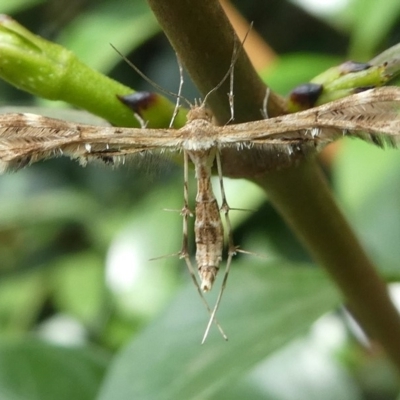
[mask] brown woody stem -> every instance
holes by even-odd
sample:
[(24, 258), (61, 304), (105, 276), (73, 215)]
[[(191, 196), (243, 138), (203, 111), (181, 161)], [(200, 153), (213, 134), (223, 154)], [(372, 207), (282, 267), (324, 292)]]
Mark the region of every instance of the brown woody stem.
[[(265, 173), (252, 152), (232, 152), (223, 154), (223, 165), (224, 173), (237, 177), (246, 177), (256, 182), (265, 189), (274, 205), (297, 234), (317, 262), (326, 269), (335, 282), (340, 288), (346, 300), (362, 324), (373, 337), (379, 341), (400, 372), (400, 320), (399, 315), (388, 297), (386, 286), (377, 273), (333, 199), (332, 194), (315, 160), (310, 159), (290, 168)], [(203, 95), (207, 93), (218, 84), (230, 65), (234, 44), (234, 38), (232, 29), (217, 0), (204, 0), (196, 2), (189, 0), (147, 0), (165, 32), (189, 73)], [(243, 52), (235, 65), (235, 122), (244, 122), (255, 119), (260, 119), (260, 110), (265, 93), (265, 88)], [(229, 119), (229, 106), (226, 95), (230, 90), (227, 82), (210, 100), (208, 104), (219, 122), (223, 123)], [(271, 94), (268, 109), (270, 117), (282, 113), (283, 106), (279, 97)]]
[(389, 297), (386, 285), (367, 256), (336, 203), (329, 187), (320, 169), (315, 167), (315, 163), (311, 160), (302, 163), (296, 167), (281, 171), (253, 180), (266, 190), (271, 201), (279, 211), (318, 264), (324, 267), (341, 290), (350, 309), (372, 338), (380, 342), (389, 356), (400, 370), (400, 317)]

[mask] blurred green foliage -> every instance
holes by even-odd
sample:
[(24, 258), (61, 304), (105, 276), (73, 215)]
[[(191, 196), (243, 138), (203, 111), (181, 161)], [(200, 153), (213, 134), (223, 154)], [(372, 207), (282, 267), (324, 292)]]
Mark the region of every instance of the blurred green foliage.
[[(179, 251), (181, 243), (181, 220), (179, 213), (163, 211), (182, 207), (182, 168), (164, 159), (144, 158), (136, 164), (115, 170), (93, 164), (84, 169), (66, 159), (52, 160), (0, 178), (0, 399), (182, 399), (361, 399), (378, 392), (381, 399), (393, 399), (397, 391), (394, 378), (380, 356), (368, 354), (348, 335), (346, 321), (338, 317), (330, 324), (323, 318), (324, 335), (316, 334), (316, 320), (340, 306), (340, 297), (331, 283), (310, 261), (300, 245), (254, 185), (243, 181), (226, 181), (231, 207), (255, 210), (250, 212), (232, 211), (236, 241), (242, 248), (265, 256), (240, 255), (235, 259), (218, 318), (231, 339), (226, 344), (213, 329), (204, 347), (199, 344), (208, 317), (187, 274), (183, 261), (175, 257), (147, 260)], [(88, 65), (138, 90), (150, 88), (128, 67), (108, 43), (131, 58), (138, 67), (163, 87), (176, 92), (179, 76), (174, 55), (144, 0), (66, 1), (0, 0), (0, 12), (9, 14), (32, 31), (67, 47)], [(311, 16), (283, 0), (259, 2), (255, 0), (236, 4), (281, 56), (277, 65), (262, 75), (275, 91), (285, 94), (296, 85), (351, 57), (364, 62), (398, 40), (399, 1), (352, 0), (346, 9), (326, 20)], [(400, 157), (394, 149), (385, 152), (359, 142), (345, 141), (328, 173), (344, 209), (366, 247), (388, 280), (399, 281), (400, 197)], [(1, 105), (55, 106), (0, 82)], [(187, 98), (197, 96), (189, 82), (184, 88)], [(380, 372), (371, 383), (370, 371), (378, 368)]]

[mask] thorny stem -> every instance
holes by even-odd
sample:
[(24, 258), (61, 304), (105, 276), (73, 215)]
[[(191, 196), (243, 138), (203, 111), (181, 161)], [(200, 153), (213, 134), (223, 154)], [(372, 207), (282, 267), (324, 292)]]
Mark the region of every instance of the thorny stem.
[[(336, 204), (322, 174), (314, 160), (301, 161), (297, 166), (278, 171), (263, 172), (263, 165), (256, 165), (260, 161), (252, 152), (223, 153), (223, 170), (226, 175), (250, 178), (265, 189), (274, 205), (298, 235), (318, 263), (325, 268), (340, 288), (347, 302), (362, 324), (373, 337), (381, 343), (400, 372), (400, 318), (389, 298), (386, 287), (360, 245)], [(147, 0), (158, 20), (189, 73), (203, 95), (217, 85), (229, 66), (234, 45), (233, 32), (217, 0), (204, 0), (195, 3), (191, 0)], [(242, 122), (260, 118), (260, 112), (265, 94), (265, 87), (259, 79), (244, 54), (241, 54), (235, 66), (235, 123)], [(229, 119), (228, 86), (223, 85), (210, 99), (208, 104), (219, 122), (223, 123)], [(275, 116), (283, 111), (282, 104), (277, 96), (271, 93), (268, 106), (268, 115)]]

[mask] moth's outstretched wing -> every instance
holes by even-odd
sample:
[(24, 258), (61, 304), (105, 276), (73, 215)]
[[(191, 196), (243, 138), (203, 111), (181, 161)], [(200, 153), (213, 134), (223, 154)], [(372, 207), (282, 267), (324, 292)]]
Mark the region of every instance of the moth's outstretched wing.
[(0, 118), (0, 173), (10, 169), (15, 170), (42, 159), (65, 155), (73, 159), (77, 159), (83, 164), (92, 160), (99, 159), (112, 164), (120, 157), (148, 150), (173, 149), (180, 149), (180, 141), (176, 130), (160, 129), (142, 129), (103, 127), (88, 125), (82, 125), (31, 114), (2, 114)]
[(381, 146), (387, 145), (395, 145), (400, 137), (400, 87), (383, 87), (365, 91), (306, 111), (246, 124), (230, 125), (221, 129), (220, 147), (231, 146), (235, 144), (244, 146), (259, 145), (285, 146), (289, 148), (302, 147), (316, 147), (325, 145), (343, 136), (357, 137)]
[[(323, 146), (340, 137), (347, 135), (361, 138), (381, 146), (385, 144), (394, 145), (400, 135), (400, 87), (385, 87), (367, 91), (299, 113), (243, 124), (215, 127), (199, 120), (197, 124), (188, 125), (180, 130), (168, 129), (144, 129), (101, 127), (89, 125), (81, 125), (30, 114), (8, 114), (0, 115), (0, 173), (8, 169), (16, 169), (45, 158), (65, 155), (78, 160), (83, 164), (90, 160), (99, 159), (111, 164), (128, 155), (149, 150), (155, 150), (208, 149), (213, 146), (224, 147), (245, 147), (258, 146), (280, 156), (292, 157), (292, 153), (305, 153), (317, 147)], [(204, 133), (201, 127), (205, 124)]]

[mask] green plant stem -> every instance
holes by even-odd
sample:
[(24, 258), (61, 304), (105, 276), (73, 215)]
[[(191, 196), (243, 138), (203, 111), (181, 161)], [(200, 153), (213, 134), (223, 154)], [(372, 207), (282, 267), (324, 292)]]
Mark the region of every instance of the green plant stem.
[[(83, 63), (70, 51), (61, 46), (35, 35), (10, 17), (0, 14), (0, 77), (19, 88), (38, 96), (53, 100), (61, 100), (82, 108), (99, 116), (118, 126), (128, 126), (140, 127), (139, 123), (134, 117), (132, 111), (118, 100), (117, 95), (121, 96), (131, 94), (134, 90), (115, 81), (94, 70)], [(141, 110), (142, 118), (146, 121), (150, 121), (148, 126), (154, 128), (168, 126), (174, 110), (174, 104), (162, 96), (154, 93)], [(179, 128), (186, 120), (184, 112), (180, 112), (175, 121)], [(108, 51), (114, 51), (111, 47)]]
[[(270, 196), (271, 201), (285, 219), (293, 228), (317, 262), (327, 270), (342, 292), (362, 324), (382, 345), (400, 372), (400, 317), (388, 297), (386, 287), (378, 275), (337, 206), (319, 168), (313, 158), (286, 169), (265, 171), (266, 163), (258, 153), (238, 151), (223, 152), (223, 166), (224, 174), (236, 177), (246, 177), (256, 182), (263, 187)], [(234, 42), (232, 30), (217, 0), (205, 0), (195, 3), (191, 0), (147, 0), (158, 20), (198, 88), (204, 95), (217, 85), (229, 66)], [(260, 118), (259, 112), (265, 92), (265, 87), (257, 77), (245, 54), (241, 54), (235, 66), (235, 122), (242, 122)], [(210, 100), (208, 104), (219, 122), (222, 123), (229, 118), (229, 106), (226, 95), (228, 86), (224, 85)], [(268, 109), (270, 116), (275, 116), (283, 111), (282, 103), (278, 97), (271, 94)]]

